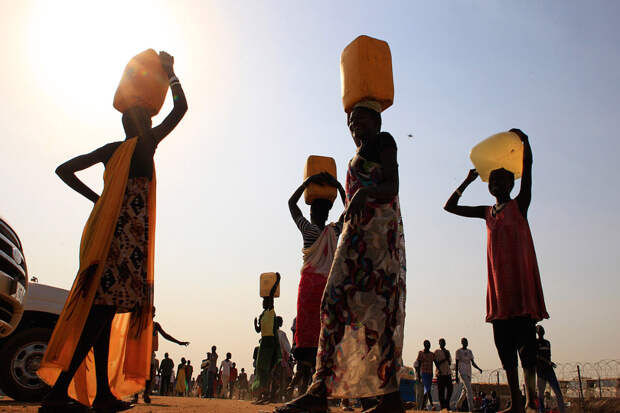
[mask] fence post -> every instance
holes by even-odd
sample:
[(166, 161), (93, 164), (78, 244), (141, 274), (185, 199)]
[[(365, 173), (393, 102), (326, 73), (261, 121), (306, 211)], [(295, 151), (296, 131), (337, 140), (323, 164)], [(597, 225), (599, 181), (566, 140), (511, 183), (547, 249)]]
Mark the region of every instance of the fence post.
[(598, 380), (599, 388), (599, 393), (601, 399), (603, 397), (602, 390), (602, 384), (601, 379), (599, 374)]
[(497, 376), (497, 384), (499, 387), (500, 383), (500, 378), (499, 371), (496, 372)]
[(580, 371), (580, 367), (581, 366), (577, 365), (577, 369), (579, 385), (579, 394), (580, 402), (582, 409), (583, 411), (584, 409), (584, 399), (583, 392), (581, 375)]

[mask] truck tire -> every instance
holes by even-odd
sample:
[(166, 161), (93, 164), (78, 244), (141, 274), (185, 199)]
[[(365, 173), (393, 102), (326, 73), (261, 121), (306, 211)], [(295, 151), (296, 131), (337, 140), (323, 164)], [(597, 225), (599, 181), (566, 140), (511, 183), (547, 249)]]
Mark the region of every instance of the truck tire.
[(4, 344), (0, 354), (0, 387), (6, 395), (18, 401), (27, 402), (38, 402), (49, 392), (50, 387), (41, 381), (36, 374), (53, 330), (48, 328), (29, 328), (15, 331)]

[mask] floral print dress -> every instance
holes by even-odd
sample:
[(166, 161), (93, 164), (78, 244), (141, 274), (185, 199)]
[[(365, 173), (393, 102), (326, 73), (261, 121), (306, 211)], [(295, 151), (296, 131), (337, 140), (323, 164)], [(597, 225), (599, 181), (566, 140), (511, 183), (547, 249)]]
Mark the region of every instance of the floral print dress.
[[(363, 211), (361, 219), (356, 223), (346, 222), (322, 299), (321, 310), (321, 326), (316, 371), (309, 393), (314, 395), (341, 398), (369, 397), (398, 391), (397, 374), (402, 364), (402, 353), (404, 332), (406, 263), (402, 219), (397, 195), (390, 203), (379, 203), (370, 198)], [(381, 164), (364, 159), (358, 153), (349, 163), (346, 185), (348, 203), (359, 188), (378, 184), (382, 179)]]

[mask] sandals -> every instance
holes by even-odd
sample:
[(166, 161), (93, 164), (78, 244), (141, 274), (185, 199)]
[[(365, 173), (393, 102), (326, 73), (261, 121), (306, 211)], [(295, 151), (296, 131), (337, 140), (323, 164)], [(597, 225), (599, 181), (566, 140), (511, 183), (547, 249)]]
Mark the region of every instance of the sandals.
[(274, 409), (274, 413), (328, 413), (327, 399), (314, 396), (312, 395), (306, 394), (282, 406), (277, 407)]

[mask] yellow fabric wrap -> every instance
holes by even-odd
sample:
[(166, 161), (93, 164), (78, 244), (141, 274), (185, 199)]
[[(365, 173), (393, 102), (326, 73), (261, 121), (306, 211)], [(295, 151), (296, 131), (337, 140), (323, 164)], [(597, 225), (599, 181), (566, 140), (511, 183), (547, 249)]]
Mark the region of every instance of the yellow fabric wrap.
[(261, 325), (261, 336), (264, 337), (270, 336), (274, 336), (275, 311), (274, 309), (268, 309), (270, 310), (265, 310), (262, 316), (260, 321)]
[[(104, 174), (104, 188), (90, 215), (83, 231), (80, 248), (80, 265), (78, 273), (53, 333), (38, 371), (39, 378), (51, 386), (55, 383), (61, 371), (67, 371), (91, 308), (98, 288), (122, 204), (129, 173), (129, 169), (137, 138), (131, 138), (121, 144), (108, 162)], [(150, 376), (153, 325), (152, 314), (156, 196), (156, 180), (154, 171), (149, 190), (148, 207), (149, 232), (148, 237), (147, 280), (150, 286), (150, 297), (139, 311), (116, 314), (112, 322), (108, 368), (109, 383), (113, 394), (119, 398), (133, 394), (143, 389)], [(69, 387), (69, 396), (90, 407), (96, 394), (96, 383), (94, 354), (92, 349), (80, 366)]]

